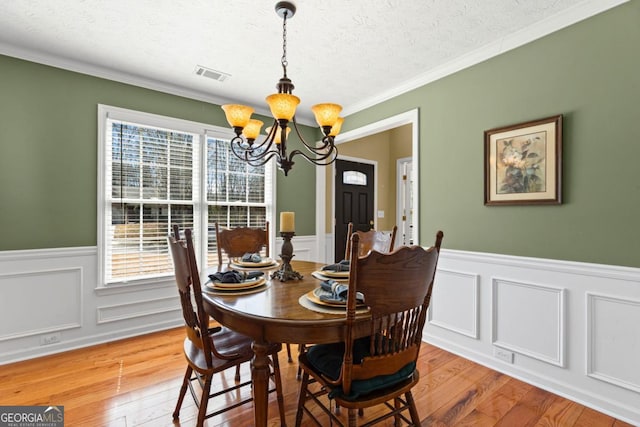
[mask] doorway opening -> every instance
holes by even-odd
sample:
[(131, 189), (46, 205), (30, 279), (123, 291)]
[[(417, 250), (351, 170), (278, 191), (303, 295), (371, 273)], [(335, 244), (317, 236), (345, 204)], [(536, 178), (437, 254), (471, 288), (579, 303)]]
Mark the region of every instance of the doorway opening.
[[(418, 139), (419, 135), (418, 122), (418, 109), (414, 109), (365, 126), (344, 133), (336, 140), (336, 144), (341, 145), (360, 139), (389, 131), (394, 131), (401, 128), (408, 129), (408, 138), (411, 147), (408, 153), (397, 157), (401, 158), (410, 157), (413, 166), (409, 172), (411, 187), (410, 193), (412, 210), (410, 234), (414, 244), (419, 244), (419, 191), (418, 166)], [(335, 164), (327, 168), (316, 168), (316, 248), (318, 259), (324, 262), (332, 262), (338, 256), (344, 255), (337, 252), (335, 229), (335, 196), (334, 181), (336, 177)], [(386, 209), (381, 209), (378, 205), (378, 197), (386, 196), (388, 192), (396, 193), (396, 172), (390, 176), (386, 189), (380, 187), (381, 183), (375, 182), (378, 187), (374, 196), (374, 220), (378, 229), (378, 223), (391, 222), (382, 228), (384, 230), (398, 224), (392, 218), (397, 216), (397, 198), (394, 193), (393, 207), (389, 205)], [(362, 152), (351, 155), (351, 161), (355, 157), (362, 158)], [(396, 168), (395, 158), (392, 167)], [(346, 158), (343, 154), (338, 158)], [(339, 153), (342, 147), (338, 147)], [(344, 251), (343, 247), (340, 252)]]

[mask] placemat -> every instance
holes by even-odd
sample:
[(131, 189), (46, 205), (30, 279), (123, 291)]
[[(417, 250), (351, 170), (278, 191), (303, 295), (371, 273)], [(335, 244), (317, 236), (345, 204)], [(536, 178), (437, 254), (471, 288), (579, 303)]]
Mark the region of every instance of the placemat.
[[(325, 314), (341, 314), (346, 315), (346, 307), (340, 307), (320, 306), (315, 304), (308, 299), (305, 294), (299, 298), (299, 304), (304, 307), (312, 311), (313, 311)], [(356, 309), (356, 314), (365, 314), (370, 310), (367, 308), (363, 308), (361, 309)]]
[(250, 267), (238, 265), (234, 263), (230, 263), (230, 267), (235, 270), (244, 272), (255, 271), (268, 271), (277, 270), (280, 266), (279, 262), (275, 261), (274, 264), (266, 266), (259, 267), (253, 266), (255, 267)]
[(271, 282), (267, 282), (259, 286), (247, 289), (242, 289), (234, 290), (236, 289), (224, 290), (216, 290), (211, 288), (203, 287), (202, 292), (210, 295), (223, 296), (235, 296), (246, 295), (254, 293), (261, 292), (267, 289), (271, 286)]
[(231, 264), (237, 265), (237, 266), (249, 268), (260, 267), (273, 267), (277, 262), (271, 258), (267, 257), (268, 258), (262, 258), (260, 262), (250, 262), (242, 261), (241, 258), (235, 258), (231, 260)]

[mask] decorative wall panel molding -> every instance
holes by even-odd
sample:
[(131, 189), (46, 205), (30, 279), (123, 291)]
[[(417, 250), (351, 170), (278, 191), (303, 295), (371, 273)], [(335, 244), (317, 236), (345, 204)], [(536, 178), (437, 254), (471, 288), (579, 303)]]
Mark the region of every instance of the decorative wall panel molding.
[[(587, 352), (587, 375), (593, 378), (613, 384), (640, 393), (640, 300), (634, 299), (626, 299), (588, 292), (586, 296)], [(626, 356), (620, 359), (621, 354)]]
[(565, 328), (565, 290), (561, 288), (494, 278), (492, 284), (493, 291), (492, 308), (492, 344), (537, 359), (560, 366), (564, 366)]
[(181, 309), (176, 290), (176, 296), (172, 297), (157, 298), (125, 303), (99, 307), (97, 309), (97, 323), (100, 324), (132, 319), (165, 313), (174, 312), (180, 313)]
[[(12, 362), (59, 352), (177, 326), (181, 324), (180, 307), (174, 282), (166, 280), (144, 285), (103, 289), (97, 288), (97, 251), (95, 247), (81, 247), (10, 251), (0, 251), (0, 364)], [(143, 302), (140, 306), (132, 301)]]
[(0, 312), (2, 316), (0, 323), (0, 341), (8, 340), (20, 337), (43, 334), (75, 328), (80, 328), (82, 324), (82, 289), (83, 281), (82, 268), (78, 267), (27, 271), (0, 275), (0, 288), (2, 295), (2, 299), (0, 303)]
[[(638, 361), (640, 336), (640, 269), (612, 266), (442, 249), (436, 279), (436, 293), (424, 337), (426, 341), (509, 375), (609, 414), (635, 425), (640, 425)], [(123, 287), (113, 292), (97, 293), (97, 253), (95, 248), (61, 248), (44, 250), (0, 252), (0, 328), (0, 364), (26, 359), (174, 327), (182, 324), (175, 286), (169, 282), (153, 286)], [(61, 297), (57, 293), (33, 306), (33, 310), (49, 314), (30, 327), (14, 328), (13, 312), (5, 311), (5, 291), (14, 292), (16, 280), (22, 280), (19, 298), (43, 285), (46, 294), (50, 285), (63, 291), (66, 296), (79, 295), (80, 301), (63, 314), (61, 323), (47, 305)], [(323, 246), (312, 236), (295, 236), (294, 252), (322, 262), (322, 254), (313, 253)], [(61, 342), (42, 346), (40, 333), (53, 324), (57, 327), (75, 325), (61, 332)], [(494, 342), (517, 350), (512, 364), (493, 357)], [(533, 334), (531, 342), (522, 343), (504, 323), (514, 320), (517, 329)], [(459, 318), (451, 318), (441, 312), (458, 299), (464, 311)], [(321, 235), (326, 247), (331, 247), (331, 235)], [(538, 342), (545, 334), (550, 334), (552, 343)], [(512, 312), (512, 307), (524, 307), (518, 312)], [(538, 308), (534, 315), (531, 307), (534, 303)], [(24, 334), (36, 330), (36, 335)], [(175, 300), (175, 310), (170, 309)]]
[[(478, 276), (478, 338), (444, 327), (435, 327), (429, 321), (423, 336), (427, 342), (504, 373), (635, 425), (640, 425), (640, 372), (638, 362), (640, 355), (640, 270), (636, 268), (453, 250), (442, 248), (434, 288), (448, 295), (434, 295), (433, 308), (437, 309), (438, 298), (444, 299), (448, 305), (457, 298), (460, 278), (449, 273), (458, 272)], [(429, 318), (434, 321), (437, 317), (435, 309)]]
[[(436, 275), (434, 288), (428, 314), (429, 323), (442, 328), (476, 339), (478, 338), (478, 316), (479, 310), (478, 303), (479, 275), (439, 268)], [(446, 286), (439, 286), (446, 281)]]

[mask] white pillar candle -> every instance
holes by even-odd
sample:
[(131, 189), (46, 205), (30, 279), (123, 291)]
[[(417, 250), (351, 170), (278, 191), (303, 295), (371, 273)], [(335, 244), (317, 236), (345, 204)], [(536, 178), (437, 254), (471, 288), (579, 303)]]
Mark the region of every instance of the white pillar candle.
[(295, 232), (295, 212), (280, 212), (280, 232)]

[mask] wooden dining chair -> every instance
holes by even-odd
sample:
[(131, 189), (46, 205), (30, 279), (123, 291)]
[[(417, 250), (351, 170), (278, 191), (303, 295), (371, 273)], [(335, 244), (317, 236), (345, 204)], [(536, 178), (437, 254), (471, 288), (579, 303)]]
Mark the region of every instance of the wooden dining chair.
[(217, 253), (218, 253), (218, 263), (221, 267), (224, 263), (223, 252), (227, 256), (227, 264), (233, 258), (239, 258), (248, 253), (263, 253), (269, 258), (269, 223), (267, 220), (264, 228), (239, 227), (230, 229), (220, 227), (216, 221), (215, 225)]
[(358, 256), (364, 256), (373, 250), (383, 253), (387, 253), (393, 251), (397, 230), (397, 226), (394, 226), (391, 232), (386, 232), (373, 230), (363, 231), (353, 231), (353, 223), (348, 223), (347, 240), (344, 259), (347, 260), (351, 259), (351, 236), (355, 233), (359, 235), (359, 249)]
[[(231, 229), (219, 227), (219, 223), (215, 222), (215, 226), (219, 268), (222, 268), (224, 263), (223, 252), (227, 257), (227, 264), (234, 258), (239, 258), (248, 253), (259, 253), (263, 251), (268, 258), (270, 252), (269, 245), (269, 222), (266, 220), (264, 229), (260, 228), (240, 227)], [(289, 344), (286, 344), (286, 350), (289, 363), (293, 361)]]
[[(204, 420), (222, 413), (253, 400), (250, 394), (242, 399), (238, 391), (243, 387), (251, 385), (251, 381), (240, 382), (237, 368), (243, 363), (250, 362), (253, 357), (252, 340), (248, 337), (221, 326), (210, 328), (209, 317), (204, 309), (202, 291), (192, 238), (191, 229), (184, 230), (185, 240), (179, 240), (179, 228), (175, 225), (173, 235), (167, 236), (174, 266), (176, 280), (186, 328), (186, 337), (184, 341), (183, 349), (187, 364), (186, 370), (173, 417), (177, 420), (187, 389), (190, 390), (198, 409), (197, 426), (203, 426)], [(281, 425), (285, 426), (284, 406), (278, 357), (278, 353), (281, 349), (281, 344), (273, 344), (268, 351), (271, 367), (271, 377), (275, 386), (269, 392), (276, 392), (280, 415)], [(214, 375), (232, 368), (236, 368), (235, 383), (225, 388), (211, 390)], [(220, 409), (207, 413), (208, 400), (224, 395), (221, 401), (229, 404)]]
[[(418, 383), (419, 373), (416, 367), (426, 315), (431, 297), (443, 233), (438, 231), (434, 246), (427, 249), (417, 246), (404, 246), (388, 254), (384, 254), (374, 250), (364, 257), (358, 257), (360, 236), (355, 232), (351, 238), (351, 270), (347, 300), (345, 335), (344, 341), (331, 344), (321, 344), (312, 346), (299, 356), (299, 363), (303, 371), (295, 426), (301, 426), (303, 414), (313, 419), (317, 425), (329, 425), (319, 420), (315, 416), (329, 417), (332, 423), (344, 426), (340, 418), (331, 411), (331, 402), (348, 409), (348, 427), (356, 426), (356, 411), (383, 404), (382, 411), (371, 411), (376, 419), (366, 421), (368, 426), (393, 416), (397, 426), (402, 421), (414, 426), (420, 426), (420, 420), (411, 390)], [(355, 317), (368, 315), (356, 312), (356, 292), (364, 295), (364, 303), (368, 308), (370, 317), (364, 328), (361, 320)], [(308, 406), (312, 403), (319, 405), (323, 411), (313, 410)], [(367, 331), (366, 336), (356, 336), (363, 331)], [(404, 413), (408, 410), (409, 418)]]

